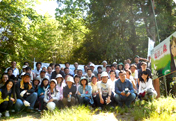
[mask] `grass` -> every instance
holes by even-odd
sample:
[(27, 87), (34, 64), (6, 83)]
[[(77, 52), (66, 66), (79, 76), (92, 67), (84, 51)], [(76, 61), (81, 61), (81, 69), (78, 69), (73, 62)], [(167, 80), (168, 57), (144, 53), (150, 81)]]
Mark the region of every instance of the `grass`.
[(87, 107), (81, 106), (77, 106), (70, 108), (66, 108), (62, 110), (58, 110), (57, 108), (54, 112), (47, 111), (42, 115), (42, 119), (49, 121), (56, 121), (54, 120), (61, 121), (88, 121), (92, 120), (91, 110)]
[(89, 107), (81, 106), (75, 106), (71, 108), (66, 108), (61, 110), (55, 109), (55, 111), (54, 112), (46, 111), (41, 115), (34, 113), (36, 114), (28, 114), (23, 112), (19, 114), (14, 114), (9, 118), (2, 118), (5, 120), (11, 120), (15, 119), (19, 121), (24, 121), (32, 120), (32, 116), (35, 120), (53, 121), (57, 120), (58, 121), (68, 121), (66, 120), (73, 121), (91, 121), (99, 119), (100, 120), (105, 120), (105, 117), (109, 115), (108, 120), (112, 120), (109, 118), (116, 118), (114, 119), (125, 121), (123, 120), (132, 121), (130, 120), (137, 121), (176, 121), (176, 99), (175, 99), (171, 97), (167, 97), (167, 98), (162, 97), (152, 102), (145, 102), (139, 103), (139, 101), (137, 101), (133, 104), (132, 108), (121, 108), (117, 106), (113, 109), (110, 109), (106, 108), (105, 110), (99, 111), (97, 110), (99, 109), (91, 110), (90, 111)]

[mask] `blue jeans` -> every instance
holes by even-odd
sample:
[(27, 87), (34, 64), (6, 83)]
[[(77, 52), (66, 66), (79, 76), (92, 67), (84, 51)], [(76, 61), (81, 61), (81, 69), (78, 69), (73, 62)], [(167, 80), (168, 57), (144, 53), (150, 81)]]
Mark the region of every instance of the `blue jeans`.
[[(30, 104), (31, 105), (27, 108), (32, 109), (33, 109), (36, 101), (37, 99), (37, 94), (38, 93), (34, 92), (24, 100), (28, 101)], [(16, 103), (15, 104), (15, 109), (17, 112), (21, 110), (23, 108), (25, 108), (23, 101), (21, 99), (17, 99)]]
[(134, 101), (136, 97), (135, 93), (131, 93), (128, 97), (120, 95), (121, 94), (116, 94), (115, 96), (115, 100), (121, 108), (122, 107), (124, 102), (126, 106), (129, 107), (129, 106), (132, 102), (133, 101)]
[(88, 97), (81, 97), (79, 94), (78, 96), (78, 100), (80, 104), (83, 104), (88, 105), (90, 101), (90, 98)]

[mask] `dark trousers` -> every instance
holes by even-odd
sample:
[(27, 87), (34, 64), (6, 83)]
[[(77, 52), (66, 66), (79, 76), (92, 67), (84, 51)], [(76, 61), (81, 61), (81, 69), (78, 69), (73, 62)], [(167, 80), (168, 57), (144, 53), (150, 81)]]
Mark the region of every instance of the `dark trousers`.
[(96, 102), (98, 107), (103, 107), (105, 105), (114, 106), (114, 95), (115, 94), (111, 93), (111, 97), (110, 98), (111, 101), (108, 105), (106, 102), (106, 98), (108, 98), (108, 94), (107, 96), (102, 96), (103, 100), (104, 100), (104, 104), (101, 104), (100, 101), (99, 94), (97, 94), (96, 98)]
[(13, 101), (9, 100), (11, 101), (6, 101), (0, 104), (0, 112), (5, 112), (7, 110), (11, 109), (13, 105)]
[(44, 108), (44, 95), (41, 95), (41, 97), (40, 95), (38, 99), (39, 103), (39, 110), (43, 110)]

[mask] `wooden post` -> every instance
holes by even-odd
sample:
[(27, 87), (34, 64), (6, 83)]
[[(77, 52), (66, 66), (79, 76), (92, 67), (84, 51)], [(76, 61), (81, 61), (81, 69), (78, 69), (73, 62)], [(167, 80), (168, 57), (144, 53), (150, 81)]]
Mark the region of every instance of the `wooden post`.
[(154, 80), (153, 83), (155, 89), (157, 93), (157, 97), (155, 98), (159, 98), (160, 96), (160, 85), (159, 78), (158, 78)]

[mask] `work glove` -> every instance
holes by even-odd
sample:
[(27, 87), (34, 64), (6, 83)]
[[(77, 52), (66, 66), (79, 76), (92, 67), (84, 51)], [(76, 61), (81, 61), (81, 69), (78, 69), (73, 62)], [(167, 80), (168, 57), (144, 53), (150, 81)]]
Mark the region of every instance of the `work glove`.
[(28, 90), (23, 90), (20, 94), (21, 97), (25, 96), (24, 95), (27, 91)]

